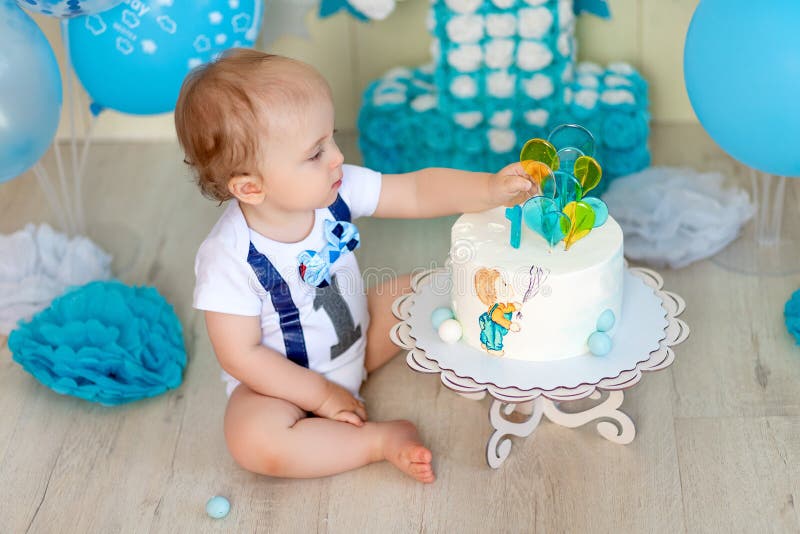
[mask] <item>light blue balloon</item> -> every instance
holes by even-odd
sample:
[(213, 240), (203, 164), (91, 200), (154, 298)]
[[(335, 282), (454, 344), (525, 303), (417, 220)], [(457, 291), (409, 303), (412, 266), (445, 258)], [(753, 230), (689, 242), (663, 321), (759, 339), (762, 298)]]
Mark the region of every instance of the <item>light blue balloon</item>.
[(607, 309), (602, 312), (597, 321), (596, 326), (597, 331), (602, 332), (606, 332), (610, 331), (613, 327), (616, 319), (615, 315), (611, 309)]
[(684, 74), (687, 91), (694, 110), (706, 131), (729, 154), (743, 163), (767, 173), (800, 178), (800, 159), (797, 148), (800, 137), (800, 30), (800, 2), (796, 0), (771, 0), (764, 2), (749, 0), (701, 0), (690, 23), (684, 50)]
[(544, 196), (536, 196), (527, 200), (523, 205), (522, 209), (523, 219), (525, 223), (530, 229), (543, 237), (551, 248), (554, 246), (568, 234), (571, 227), (571, 221), (559, 208), (555, 200)]
[(17, 0), (17, 3), (21, 6), (38, 13), (59, 18), (68, 18), (101, 12), (109, 9), (119, 4), (123, 0)]
[(214, 496), (207, 502), (206, 507), (207, 514), (212, 518), (219, 519), (226, 517), (230, 510), (230, 502), (225, 497), (219, 496)]
[(591, 353), (596, 356), (606, 356), (611, 350), (613, 345), (610, 336), (603, 332), (594, 332), (589, 337), (588, 342), (588, 346)]
[(583, 195), (583, 190), (580, 183), (571, 172), (561, 170), (554, 172), (557, 192), (556, 200), (559, 210), (563, 210), (565, 206), (571, 202), (581, 200)]
[(96, 106), (139, 115), (156, 114), (173, 111), (184, 78), (191, 69), (213, 59), (231, 47), (252, 47), (257, 38), (262, 20), (263, 0), (201, 0), (165, 2), (156, 0), (126, 0), (122, 5), (100, 14), (71, 19), (68, 26), (70, 57), (77, 75)]
[(437, 331), (441, 323), (448, 319), (454, 319), (454, 313), (450, 308), (444, 307), (440, 307), (435, 309), (434, 309), (431, 315), (431, 320), (433, 327)]
[(62, 84), (55, 56), (46, 38), (34, 21), (12, 0), (0, 0), (0, 184), (23, 173), (38, 161), (50, 145), (58, 127), (62, 100)]

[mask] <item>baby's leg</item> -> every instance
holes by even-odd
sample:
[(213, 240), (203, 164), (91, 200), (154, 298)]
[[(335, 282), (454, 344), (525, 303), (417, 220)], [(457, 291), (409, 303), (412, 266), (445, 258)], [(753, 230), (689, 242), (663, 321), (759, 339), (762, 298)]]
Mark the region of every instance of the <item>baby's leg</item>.
[(369, 372), (381, 367), (401, 350), (392, 342), (389, 336), (389, 330), (399, 321), (391, 312), (391, 305), (398, 297), (411, 291), (410, 275), (406, 274), (372, 288), (368, 291), (368, 308), (370, 316), (370, 325), (368, 330), (365, 359), (365, 369)]
[(277, 477), (310, 478), (326, 476), (354, 469), (361, 466), (386, 459), (407, 474), (422, 482), (433, 482), (434, 477), (431, 465), (431, 452), (421, 444), (415, 426), (408, 421), (368, 422), (361, 427), (342, 422), (317, 417), (307, 418), (304, 411), (287, 401), (257, 394), (241, 383), (232, 394), (225, 413), (225, 436), (229, 451), (238, 464), (249, 471)]

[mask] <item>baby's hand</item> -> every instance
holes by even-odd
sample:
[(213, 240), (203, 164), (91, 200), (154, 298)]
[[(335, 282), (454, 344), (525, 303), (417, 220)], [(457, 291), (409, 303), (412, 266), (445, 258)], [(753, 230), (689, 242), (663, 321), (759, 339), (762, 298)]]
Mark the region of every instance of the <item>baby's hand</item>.
[(353, 396), (349, 391), (335, 383), (327, 381), (325, 399), (322, 403), (313, 413), (321, 417), (349, 423), (358, 426), (362, 426), (367, 419), (367, 415), (364, 404)]
[(519, 332), (521, 328), (518, 322), (512, 322), (510, 325), (509, 330), (513, 332)]
[(540, 194), (539, 187), (533, 180), (524, 170), (520, 162), (516, 162), (505, 167), (492, 177), (490, 183), (490, 201), (493, 206), (505, 205), (506, 206), (513, 206), (524, 202), (531, 197)]

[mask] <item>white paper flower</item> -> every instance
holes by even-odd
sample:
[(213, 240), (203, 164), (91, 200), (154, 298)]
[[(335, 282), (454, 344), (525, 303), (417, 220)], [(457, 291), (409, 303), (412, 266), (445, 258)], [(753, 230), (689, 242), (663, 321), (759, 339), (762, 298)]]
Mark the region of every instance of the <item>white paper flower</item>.
[(28, 224), (25, 228), (13, 234), (0, 236), (0, 334), (8, 334), (20, 319), (30, 319), (35, 313), (44, 309), (70, 286), (82, 285), (94, 280), (108, 280), (111, 276), (111, 257), (85, 236), (71, 238), (55, 231), (46, 224), (39, 226)]
[(554, 91), (554, 85), (552, 80), (550, 77), (543, 74), (536, 74), (529, 79), (523, 82), (523, 86), (526, 94), (530, 97), (536, 99), (541, 99), (546, 98), (552, 95)]
[(520, 9), (518, 13), (518, 32), (521, 37), (529, 39), (540, 39), (544, 37), (550, 29), (553, 23), (553, 16), (549, 9), (542, 7), (537, 8), (532, 8)]
[(553, 59), (553, 54), (551, 50), (539, 42), (533, 41), (524, 41), (519, 44), (517, 51), (517, 64), (522, 70), (531, 71), (538, 71), (550, 65)]

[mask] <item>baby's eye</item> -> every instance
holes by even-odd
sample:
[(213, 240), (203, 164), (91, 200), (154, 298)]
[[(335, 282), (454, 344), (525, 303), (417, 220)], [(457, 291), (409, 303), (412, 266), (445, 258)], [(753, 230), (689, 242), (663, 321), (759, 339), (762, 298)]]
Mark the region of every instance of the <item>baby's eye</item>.
[(321, 156), (324, 151), (321, 149), (315, 153), (315, 155), (308, 159), (312, 160), (318, 160)]

